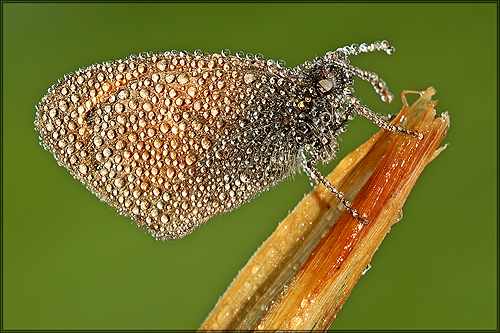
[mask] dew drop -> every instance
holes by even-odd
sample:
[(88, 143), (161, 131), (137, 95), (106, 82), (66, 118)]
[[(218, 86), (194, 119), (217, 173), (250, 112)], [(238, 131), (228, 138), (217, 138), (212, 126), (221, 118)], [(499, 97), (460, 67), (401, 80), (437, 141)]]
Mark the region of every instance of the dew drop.
[(167, 123), (163, 123), (160, 125), (160, 129), (162, 133), (167, 133), (169, 130), (169, 125)]
[(79, 170), (81, 172), (79, 173), (86, 174), (88, 170), (88, 167), (86, 165), (82, 164), (79, 166)]
[(367, 265), (364, 270), (363, 269), (362, 275), (364, 275), (370, 270), (371, 266), (372, 265), (368, 264)]
[(100, 146), (103, 144), (103, 139), (101, 137), (98, 137), (94, 138), (94, 144), (99, 147)]
[(254, 74), (248, 73), (244, 75), (244, 82), (247, 84), (249, 84), (253, 82), (254, 80), (255, 82), (255, 78)]
[(155, 86), (155, 91), (159, 93), (161, 93), (164, 89), (164, 85), (160, 83)]
[(191, 165), (195, 163), (196, 161), (196, 156), (192, 154), (188, 154), (186, 157), (186, 163), (187, 165)]
[(106, 147), (103, 151), (103, 155), (106, 157), (110, 157), (112, 154), (112, 150), (108, 147)]
[(178, 76), (177, 81), (180, 84), (185, 84), (189, 81), (189, 77), (185, 74), (182, 74)]
[(169, 167), (166, 172), (167, 176), (167, 177), (172, 178), (175, 176), (175, 170), (173, 168)]
[(124, 149), (126, 145), (124, 141), (123, 140), (119, 140), (118, 142), (117, 140), (116, 147), (115, 145), (116, 149), (120, 150)]
[(120, 178), (116, 178), (114, 182), (116, 187), (120, 188), (124, 186), (125, 184), (125, 183), (124, 179)]
[(65, 100), (63, 100), (59, 102), (59, 109), (64, 112), (64, 111), (68, 110), (69, 105), (67, 101)]
[(303, 320), (301, 316), (297, 315), (298, 316), (294, 316), (290, 321), (291, 328), (295, 328), (302, 323)]
[(261, 268), (261, 264), (256, 264), (252, 267), (251, 272), (252, 273), (250, 274), (255, 275), (259, 272)]
[(229, 317), (230, 313), (229, 314), (230, 306), (229, 304), (226, 304), (220, 311), (218, 315), (217, 316), (217, 321), (220, 323), (222, 323), (225, 319)]
[(205, 138), (204, 137), (201, 141), (201, 144), (204, 149), (209, 149), (211, 145), (211, 143), (209, 139)]
[(116, 133), (115, 130), (111, 129), (113, 130), (109, 130), (107, 133), (107, 137), (110, 139), (114, 139), (116, 137)]
[(196, 88), (193, 86), (192, 86), (188, 88), (187, 91), (188, 95), (191, 97), (195, 97), (196, 93)]
[(171, 74), (167, 74), (169, 75), (166, 75), (165, 80), (167, 83), (172, 83), (175, 79), (175, 75)]
[(130, 135), (129, 133), (128, 140), (131, 142), (136, 142), (138, 139), (138, 135), (135, 133), (131, 133)]
[(130, 94), (128, 90), (126, 89), (121, 90), (118, 94), (118, 98), (122, 100), (126, 100), (125, 99), (129, 98)]

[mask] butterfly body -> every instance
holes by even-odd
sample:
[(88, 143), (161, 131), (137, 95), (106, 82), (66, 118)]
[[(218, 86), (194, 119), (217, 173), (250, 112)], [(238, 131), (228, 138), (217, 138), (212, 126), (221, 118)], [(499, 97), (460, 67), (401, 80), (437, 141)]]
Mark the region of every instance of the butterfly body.
[[(274, 61), (217, 54), (210, 55), (169, 52), (162, 54), (149, 54), (91, 66), (67, 76), (49, 90), (37, 107), (36, 127), (40, 132), (43, 146), (54, 154), (57, 160), (96, 195), (149, 231), (155, 238), (163, 240), (183, 237), (214, 215), (232, 210), (305, 166), (305, 155), (315, 161), (330, 161), (336, 154), (338, 135), (346, 129), (346, 124), (360, 109), (360, 103), (352, 95), (353, 76), (357, 75), (337, 50), (296, 68), (284, 68)], [(379, 94), (390, 96), (384, 85), (380, 86)]]

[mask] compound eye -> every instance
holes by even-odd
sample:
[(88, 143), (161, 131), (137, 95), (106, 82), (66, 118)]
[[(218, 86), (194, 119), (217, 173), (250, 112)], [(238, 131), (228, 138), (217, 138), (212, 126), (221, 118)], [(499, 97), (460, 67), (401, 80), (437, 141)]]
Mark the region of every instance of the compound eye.
[(319, 87), (322, 92), (326, 93), (330, 91), (334, 88), (334, 82), (328, 79), (323, 79), (318, 82)]

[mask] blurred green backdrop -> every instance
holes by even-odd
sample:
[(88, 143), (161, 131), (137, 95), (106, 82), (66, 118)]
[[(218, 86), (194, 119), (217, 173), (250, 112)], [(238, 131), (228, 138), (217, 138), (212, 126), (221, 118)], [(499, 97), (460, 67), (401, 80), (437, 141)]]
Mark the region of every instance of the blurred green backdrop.
[[(212, 53), (225, 49), (265, 54), (265, 58), (284, 59), (291, 67), (341, 46), (386, 39), (397, 48), (395, 54), (373, 53), (351, 58), (353, 64), (381, 75), (397, 98), (392, 105), (383, 104), (367, 82), (356, 82), (356, 95), (378, 113), (397, 113), (402, 104), (398, 96), (403, 89), (423, 90), (432, 85), (437, 89), (438, 113), (449, 110), (452, 125), (444, 142), (451, 145), (425, 169), (404, 207), (404, 218), (394, 226), (373, 259), (371, 270), (360, 279), (331, 329), (452, 329), (456, 330), (495, 329), (497, 324), (497, 55), (497, 3), (432, 4), (344, 3), (289, 4), (107, 3), (3, 3), (3, 329), (193, 329), (199, 326), (241, 267), (310, 188), (306, 175), (298, 175), (233, 212), (215, 218), (184, 239), (161, 244), (91, 194), (38, 145), (38, 133), (34, 131), (35, 104), (63, 74), (91, 64), (121, 58), (144, 51), (162, 52), (174, 49), (192, 51), (198, 49)], [(358, 117), (343, 136), (339, 160), (379, 129), (367, 120)], [(335, 168), (335, 161), (321, 169), (326, 173)]]

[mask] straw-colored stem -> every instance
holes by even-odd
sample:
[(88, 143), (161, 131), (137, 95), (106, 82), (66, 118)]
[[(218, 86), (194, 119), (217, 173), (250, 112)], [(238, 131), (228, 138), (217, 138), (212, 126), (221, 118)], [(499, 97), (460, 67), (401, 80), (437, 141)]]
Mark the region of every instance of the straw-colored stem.
[(346, 212), (335, 197), (323, 185), (319, 185), (301, 201), (298, 205), (280, 224), (276, 230), (261, 246), (237, 276), (200, 328), (204, 330), (307, 329), (327, 330), (392, 225), (401, 218), (402, 207), (410, 191), (423, 169), (443, 149), (437, 149), (449, 127), (449, 116), (445, 113), (441, 118), (435, 119), (435, 103), (431, 99), (436, 90), (429, 88), (411, 107), (405, 105), (396, 119), (392, 123), (424, 134), (423, 140), (410, 136), (382, 130), (340, 162), (336, 169), (327, 177), (328, 181), (343, 191), (356, 209), (370, 221), (368, 225), (361, 223)]

